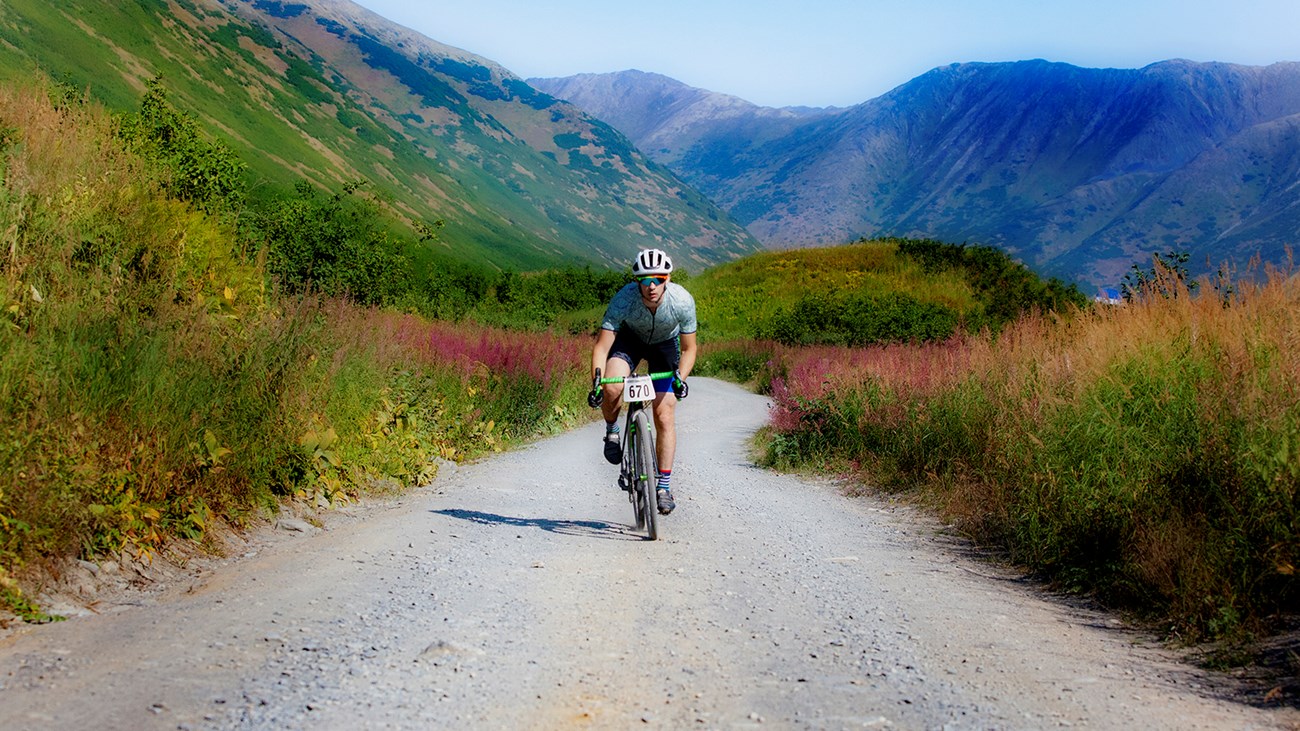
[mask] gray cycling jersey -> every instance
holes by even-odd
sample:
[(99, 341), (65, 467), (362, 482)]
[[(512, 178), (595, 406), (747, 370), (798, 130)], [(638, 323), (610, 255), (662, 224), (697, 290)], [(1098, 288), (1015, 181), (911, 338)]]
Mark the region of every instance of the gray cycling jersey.
[(643, 303), (638, 284), (633, 282), (620, 289), (612, 299), (604, 317), (601, 328), (618, 332), (626, 328), (647, 344), (654, 344), (676, 337), (681, 334), (691, 334), (697, 331), (696, 307), (692, 295), (680, 285), (669, 282), (660, 304), (653, 314)]

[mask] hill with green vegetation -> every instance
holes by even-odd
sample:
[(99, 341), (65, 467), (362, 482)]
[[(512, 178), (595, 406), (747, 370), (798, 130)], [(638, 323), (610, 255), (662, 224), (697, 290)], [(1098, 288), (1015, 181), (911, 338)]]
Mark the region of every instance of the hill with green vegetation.
[(1086, 302), (1077, 288), (1054, 279), (1045, 281), (1001, 251), (990, 247), (947, 244), (928, 240), (882, 239), (835, 247), (760, 253), (709, 269), (690, 280), (689, 286), (698, 303), (701, 339), (713, 342), (747, 338), (774, 341), (787, 345), (839, 344), (852, 345), (943, 340), (959, 331), (998, 330), (1022, 314), (1036, 310), (1060, 310)]
[[(459, 460), (575, 423), (590, 414), (581, 399), (586, 383), (585, 338), (440, 322), (371, 301), (374, 291), (350, 292), (348, 284), (407, 286), (393, 297), (432, 305), (450, 296), (420, 286), (364, 199), (307, 196), (282, 202), (253, 217), (230, 214), (241, 188), (205, 184), (240, 166), (239, 159), (197, 133), (194, 123), (152, 91), (140, 113), (116, 116), (52, 83), (0, 84), (0, 428), (0, 624), (6, 608), (28, 619), (44, 618), (31, 593), (62, 560), (148, 559), (180, 539), (203, 545), (225, 526), (241, 526), (273, 514), (286, 502), (323, 507), (428, 481), (440, 460)], [(574, 273), (575, 297), (608, 278)], [(303, 249), (319, 238), (329, 250)]]
[(285, 198), (301, 183), (329, 197), (359, 183), (403, 235), (442, 229), (438, 238), (410, 248), (418, 266), (431, 267), (441, 256), (498, 269), (530, 270), (563, 264), (621, 267), (637, 247), (653, 243), (700, 267), (758, 249), (758, 243), (697, 192), (639, 153), (622, 135), (569, 104), (538, 92), (493, 62), (432, 41), (343, 0), (276, 2), (269, 0), (68, 0), (13, 0), (0, 5), (0, 80), (23, 80), (41, 72), (123, 114), (137, 110), (153, 79), (170, 102), (242, 161), (250, 204)]

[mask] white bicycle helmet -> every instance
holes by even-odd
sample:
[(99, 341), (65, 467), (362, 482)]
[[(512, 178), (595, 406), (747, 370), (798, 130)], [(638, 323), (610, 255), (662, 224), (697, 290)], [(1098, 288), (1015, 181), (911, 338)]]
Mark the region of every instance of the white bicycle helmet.
[(639, 252), (634, 261), (632, 270), (634, 276), (639, 277), (649, 275), (663, 275), (670, 274), (673, 269), (673, 264), (670, 258), (664, 251), (657, 249), (646, 249)]

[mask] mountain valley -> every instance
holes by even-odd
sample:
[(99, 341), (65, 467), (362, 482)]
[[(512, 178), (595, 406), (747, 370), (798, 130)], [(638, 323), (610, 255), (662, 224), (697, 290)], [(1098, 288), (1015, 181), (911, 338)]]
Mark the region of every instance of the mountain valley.
[(767, 108), (639, 70), (526, 81), (490, 60), (427, 38), (345, 0), (141, 0), (137, 2), (12, 0), (0, 7), (0, 80), (47, 75), (123, 113), (135, 109), (149, 80), (160, 78), (172, 101), (247, 161), (252, 187), (266, 196), (304, 182), (329, 191), (362, 181), (411, 232), (446, 223), (433, 247), (446, 255), (496, 269), (533, 270), (565, 263), (618, 269), (636, 246), (657, 245), (672, 249), (695, 271), (760, 250), (847, 243), (861, 238), (907, 237), (998, 246), (1040, 273), (1093, 287), (1114, 286), (1134, 265), (1147, 266), (1154, 253), (1185, 252), (1194, 275), (1246, 269), (1252, 259), (1285, 268), (1300, 226), (1300, 63), (1255, 67), (1170, 60), (1139, 69), (1091, 69), (1040, 60), (954, 64), (934, 69), (875, 99), (846, 108)]
[(769, 247), (813, 246), (880, 236), (902, 236), (996, 245), (1043, 273), (1101, 286), (1116, 283), (1133, 264), (1149, 265), (1151, 253), (1186, 251), (1193, 274), (1214, 272), (1224, 261), (1241, 268), (1253, 257), (1284, 266), (1300, 226), (1300, 63), (1255, 67), (1170, 61), (1135, 70), (1082, 68), (1039, 60), (1008, 63), (968, 63), (937, 68), (877, 98), (847, 109), (762, 108), (729, 96), (693, 88), (662, 76), (636, 71), (529, 80), (534, 87), (572, 102), (623, 131), (638, 146), (704, 192)]

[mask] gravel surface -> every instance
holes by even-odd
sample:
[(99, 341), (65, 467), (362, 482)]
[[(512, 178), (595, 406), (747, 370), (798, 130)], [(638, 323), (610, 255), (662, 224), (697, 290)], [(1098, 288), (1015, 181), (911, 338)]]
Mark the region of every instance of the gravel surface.
[[(600, 427), (591, 426), (471, 465), (446, 470), (434, 484), (396, 499), (323, 514), (324, 530), (293, 519), (249, 537), (224, 561), (195, 560), (183, 567), (83, 566), (80, 580), (103, 594), (98, 613), (10, 633), (0, 643), (0, 729), (704, 728), (1095, 729), (1269, 729), (1298, 727), (1294, 710), (1264, 710), (1226, 700), (1223, 679), (1197, 670), (1111, 618), (1052, 600), (1003, 569), (980, 561), (922, 517), (880, 501), (845, 498), (832, 483), (757, 470), (747, 456), (747, 438), (766, 418), (767, 402), (732, 385), (700, 378), (679, 413), (678, 510), (661, 522), (662, 540), (649, 543), (631, 530), (632, 510), (599, 452)], [(120, 591), (133, 571), (152, 591)]]

